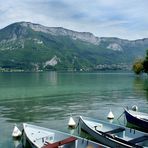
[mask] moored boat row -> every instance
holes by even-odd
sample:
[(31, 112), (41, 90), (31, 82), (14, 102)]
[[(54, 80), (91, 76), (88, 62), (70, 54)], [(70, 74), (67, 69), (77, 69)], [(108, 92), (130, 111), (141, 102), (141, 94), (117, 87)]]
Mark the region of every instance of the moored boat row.
[[(86, 132), (98, 142), (94, 142), (90, 140), (66, 133), (51, 129), (45, 128), (38, 126), (25, 123), (23, 123), (23, 145), (25, 148), (26, 142), (26, 141), (29, 142), (32, 148), (100, 148), (98, 147), (104, 148), (111, 147), (116, 148), (120, 147), (121, 148), (143, 148), (148, 147), (148, 133), (143, 132), (133, 129), (100, 120), (92, 119), (94, 118), (84, 117), (80, 116), (77, 124), (78, 130), (78, 131), (82, 130)], [(143, 126), (146, 130), (148, 128), (148, 124), (147, 120), (148, 118), (147, 114), (138, 112), (136, 111), (125, 109), (124, 112), (128, 122), (132, 119), (132, 122), (139, 126)], [(15, 127), (12, 136), (14, 137), (19, 134), (19, 137), (21, 133), (15, 124)], [(71, 127), (76, 127), (76, 124), (72, 118), (71, 120), (72, 116), (69, 121), (68, 126), (71, 125), (75, 125)]]

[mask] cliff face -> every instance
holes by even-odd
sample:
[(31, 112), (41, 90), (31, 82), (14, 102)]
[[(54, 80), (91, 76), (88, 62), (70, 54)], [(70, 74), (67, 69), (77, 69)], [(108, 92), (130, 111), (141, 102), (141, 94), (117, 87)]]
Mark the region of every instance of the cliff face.
[(58, 69), (62, 68), (65, 69), (81, 69), (86, 68), (84, 69), (90, 68), (92, 69), (97, 67), (101, 64), (132, 64), (135, 59), (144, 57), (146, 49), (148, 48), (148, 38), (136, 40), (125, 40), (117, 38), (105, 37), (95, 37), (92, 33), (86, 32), (78, 32), (70, 30), (60, 27), (46, 27), (38, 24), (34, 24), (29, 22), (18, 22), (20, 23), (15, 23), (8, 26), (0, 30), (0, 67), (7, 67), (22, 68), (22, 69), (30, 67), (34, 67), (34, 65), (39, 65), (36, 67), (44, 67), (52, 58), (56, 56), (58, 60), (54, 66)]
[(99, 44), (100, 40), (99, 38), (94, 36), (92, 33), (86, 32), (78, 32), (70, 30), (60, 27), (47, 27), (37, 24), (35, 24), (23, 22), (19, 24), (24, 27), (30, 28), (35, 31), (42, 32), (56, 36), (68, 36), (73, 39), (76, 40), (76, 39), (80, 39), (80, 40), (88, 42), (94, 44)]

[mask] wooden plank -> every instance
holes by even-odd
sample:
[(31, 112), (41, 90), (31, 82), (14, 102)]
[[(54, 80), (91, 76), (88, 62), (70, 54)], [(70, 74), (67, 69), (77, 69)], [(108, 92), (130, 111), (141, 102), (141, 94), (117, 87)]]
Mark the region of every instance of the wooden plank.
[(69, 137), (63, 140), (55, 142), (56, 143), (49, 143), (45, 146), (42, 148), (58, 148), (58, 146), (59, 146), (70, 143), (76, 140), (77, 140), (77, 138), (70, 136), (72, 137)]

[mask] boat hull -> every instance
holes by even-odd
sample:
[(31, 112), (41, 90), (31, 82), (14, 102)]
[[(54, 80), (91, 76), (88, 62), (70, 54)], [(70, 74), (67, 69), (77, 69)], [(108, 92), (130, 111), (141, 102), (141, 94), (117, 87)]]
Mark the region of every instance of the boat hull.
[(148, 130), (148, 121), (143, 120), (136, 117), (129, 113), (129, 111), (125, 109), (125, 111), (124, 111), (127, 122), (128, 122), (141, 128), (146, 130), (147, 132)]
[(22, 137), (23, 135), (22, 139), (22, 143), (23, 147), (26, 147), (24, 148), (28, 147), (35, 148), (39, 148), (37, 147), (30, 141), (25, 132), (23, 132)]

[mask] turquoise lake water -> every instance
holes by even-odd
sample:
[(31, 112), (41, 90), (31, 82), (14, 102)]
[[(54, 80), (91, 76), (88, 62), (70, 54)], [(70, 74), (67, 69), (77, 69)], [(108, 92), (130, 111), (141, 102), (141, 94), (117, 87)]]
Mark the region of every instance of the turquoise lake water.
[(17, 123), (18, 127), (22, 129), (22, 123), (25, 122), (37, 125), (60, 130), (66, 132), (70, 132), (67, 128), (67, 124), (71, 113), (75, 120), (81, 115), (88, 116), (104, 120), (108, 120), (106, 118), (109, 111), (111, 109), (115, 117), (113, 122), (123, 124), (123, 120), (121, 117), (120, 122), (116, 119), (123, 113), (123, 107), (137, 105), (140, 111), (148, 113), (148, 76), (137, 77), (132, 73), (66, 73), (48, 72), (43, 73), (0, 73), (0, 147), (5, 148), (14, 148), (14, 142), (11, 136), (14, 124)]

